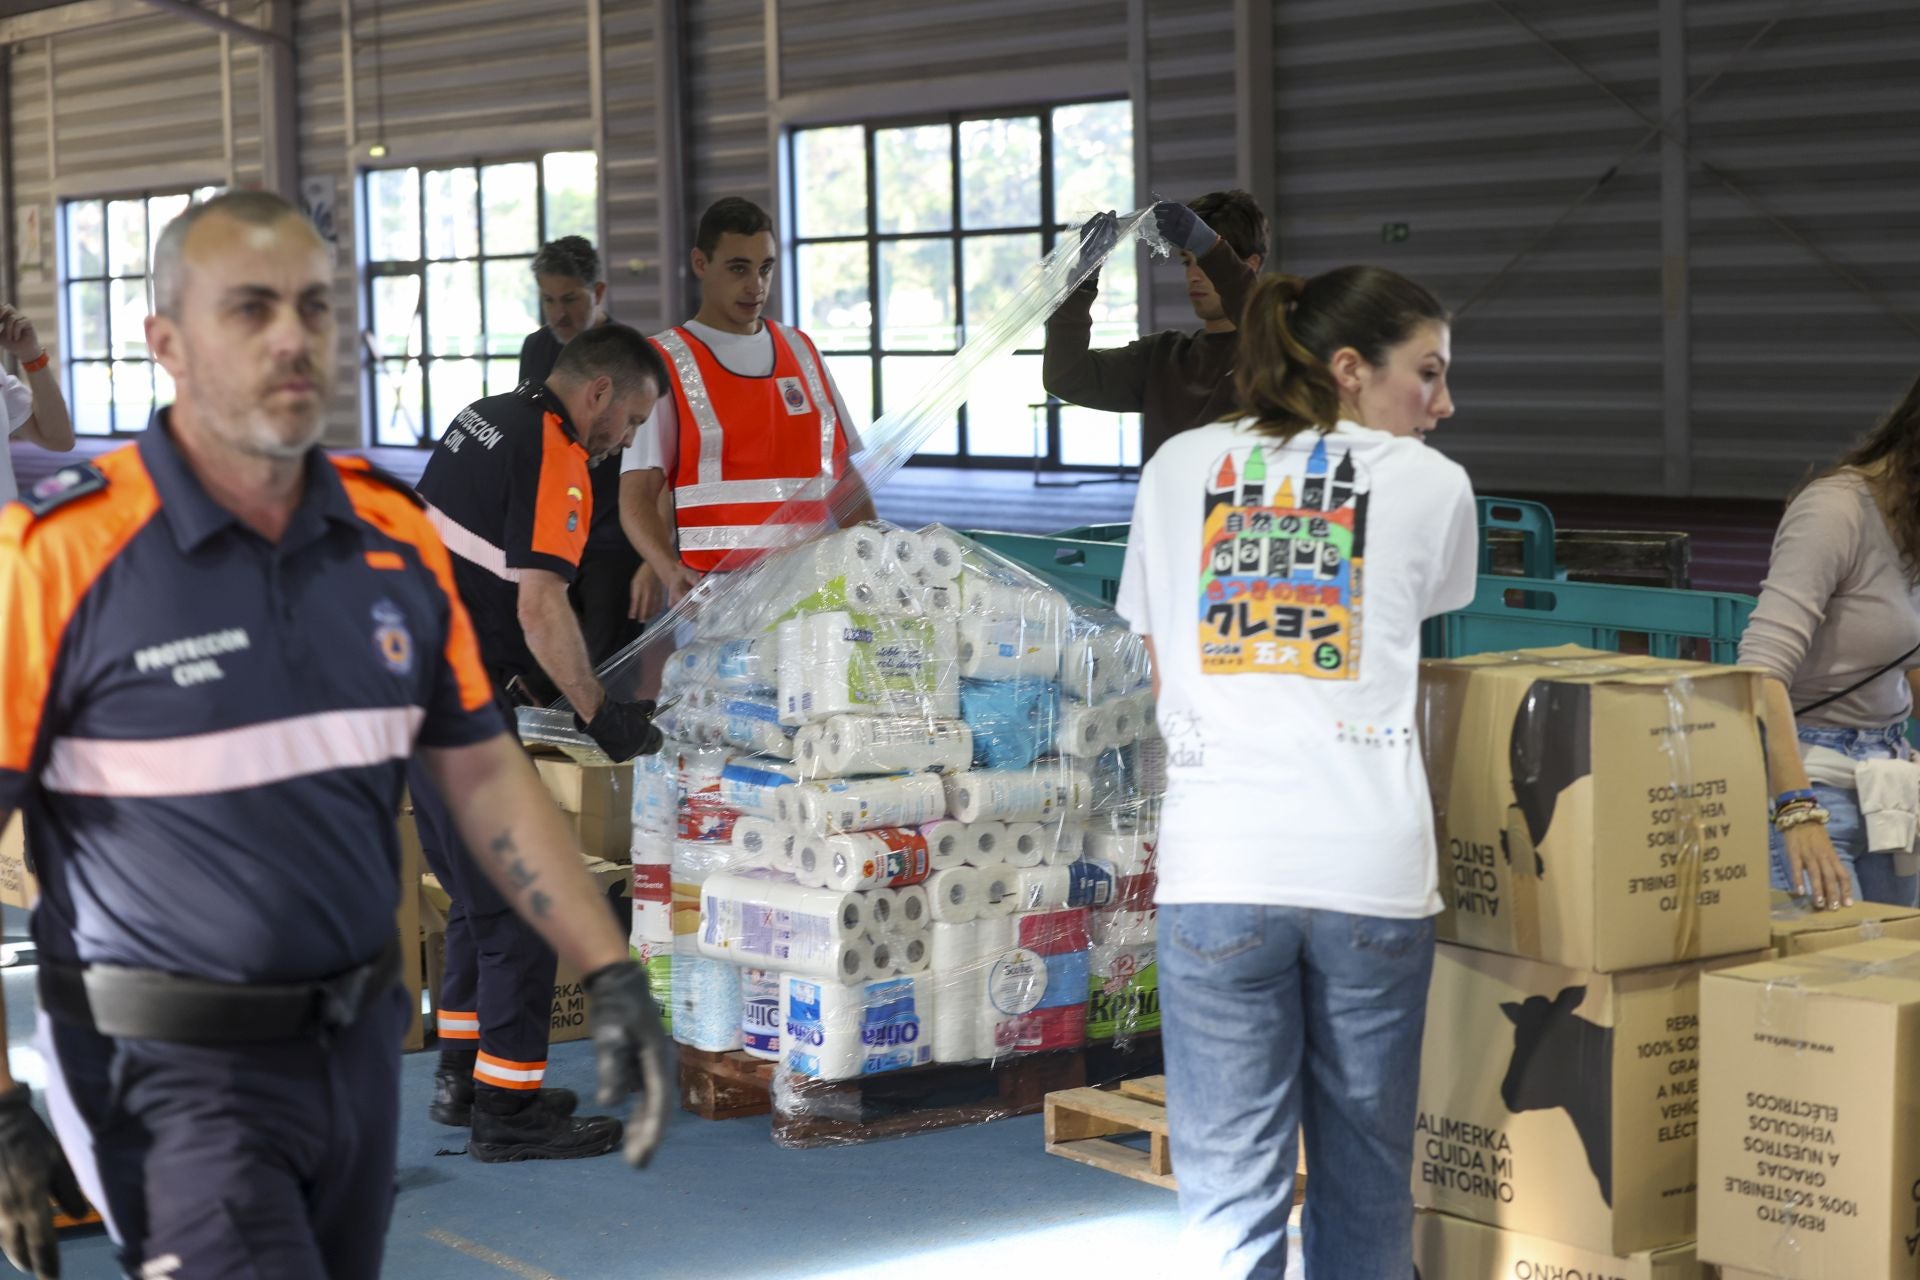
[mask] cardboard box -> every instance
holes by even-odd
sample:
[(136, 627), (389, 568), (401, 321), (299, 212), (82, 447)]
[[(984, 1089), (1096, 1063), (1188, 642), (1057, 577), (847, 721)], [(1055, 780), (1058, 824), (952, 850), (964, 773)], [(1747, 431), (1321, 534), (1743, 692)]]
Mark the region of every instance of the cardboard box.
[[(586, 1038), (588, 1031), (586, 1017), (587, 1001), (580, 973), (570, 965), (562, 963), (557, 966), (551, 1011), (549, 1043), (559, 1043)], [(437, 1012), (440, 986), (444, 973), (444, 917), (450, 900), (437, 878), (429, 874), (421, 878), (422, 892), (430, 911), (438, 913), (441, 923), (437, 934), (428, 936), (425, 943), (427, 981), (433, 1007)], [(622, 916), (631, 911), (631, 866), (590, 858), (584, 860), (589, 874), (599, 886), (617, 915)], [(618, 924), (624, 936), (630, 925), (624, 918)]]
[(1697, 1107), (1697, 1023), (1700, 975), (1710, 967), (1748, 963), (1766, 953), (1605, 975), (1445, 944), (1437, 952), (1430, 991), (1418, 1100), (1413, 1187), (1417, 1206), (1612, 1256), (1662, 1249), (1693, 1238)]
[(1709, 1270), (1697, 1259), (1692, 1241), (1654, 1252), (1643, 1252), (1624, 1257), (1599, 1254), (1535, 1236), (1519, 1234), (1443, 1214), (1417, 1212), (1414, 1229), (1415, 1280), (1609, 1280), (1708, 1280)]
[(37, 881), (27, 865), (23, 816), (16, 810), (0, 833), (0, 904), (31, 910), (38, 893)]
[(1821, 910), (1782, 891), (1773, 891), (1771, 914), (1772, 947), (1776, 956), (1785, 957), (1838, 948), (1883, 937), (1920, 943), (1920, 911), (1890, 904), (1865, 902), (1835, 910)]
[(1702, 1070), (1700, 1247), (1707, 1259), (1788, 1280), (1913, 1280), (1920, 1275), (1920, 944), (1885, 939), (1724, 970), (1709, 976), (1702, 986)]
[(404, 812), (399, 816), (400, 860), (399, 900), (396, 912), (396, 929), (401, 958), (403, 981), (409, 991), (411, 1016), (402, 1051), (412, 1052), (423, 1048), (425, 1031), (421, 1012), (424, 971), (421, 943), (422, 923), (420, 883), (425, 867), (416, 826), (411, 812)]
[(1745, 669), (1599, 652), (1570, 646), (1422, 663), (1420, 734), (1435, 808), (1444, 912), (1437, 927), (1445, 940), (1592, 971), (1614, 972), (1763, 948), (1768, 942), (1767, 788), (1755, 713), (1760, 698), (1758, 674)]

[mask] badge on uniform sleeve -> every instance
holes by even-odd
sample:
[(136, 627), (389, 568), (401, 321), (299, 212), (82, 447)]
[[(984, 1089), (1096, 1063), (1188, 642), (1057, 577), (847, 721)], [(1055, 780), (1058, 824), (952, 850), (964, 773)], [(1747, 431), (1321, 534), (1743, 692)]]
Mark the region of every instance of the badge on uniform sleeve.
[(801, 415), (808, 411), (809, 403), (798, 377), (782, 377), (777, 380), (777, 386), (786, 409), (790, 415)]
[(407, 676), (413, 671), (414, 653), (413, 641), (403, 611), (389, 600), (381, 600), (372, 609), (374, 647), (379, 657), (390, 672), (397, 676)]
[(106, 476), (92, 462), (65, 466), (37, 482), (19, 499), (36, 517), (40, 517), (71, 501), (104, 490), (108, 483)]

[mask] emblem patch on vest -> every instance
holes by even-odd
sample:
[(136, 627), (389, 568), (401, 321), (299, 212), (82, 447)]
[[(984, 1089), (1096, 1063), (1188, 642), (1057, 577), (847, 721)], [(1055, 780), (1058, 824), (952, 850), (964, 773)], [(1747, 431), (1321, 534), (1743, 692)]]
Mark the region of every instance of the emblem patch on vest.
[(810, 406), (799, 378), (793, 377), (777, 378), (777, 386), (786, 409), (790, 415), (800, 415), (808, 412)]

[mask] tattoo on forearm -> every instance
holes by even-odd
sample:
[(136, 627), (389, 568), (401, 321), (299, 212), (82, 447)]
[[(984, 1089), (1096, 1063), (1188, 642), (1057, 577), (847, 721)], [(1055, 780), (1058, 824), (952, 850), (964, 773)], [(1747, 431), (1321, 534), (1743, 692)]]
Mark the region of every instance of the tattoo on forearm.
[[(522, 857), (518, 856), (518, 848), (510, 832), (504, 832), (489, 842), (488, 850), (494, 864), (514, 892), (519, 893), (531, 888), (538, 880), (539, 874), (529, 869)], [(544, 915), (551, 905), (547, 894), (536, 891), (530, 900), (530, 907), (536, 915)]]
[(528, 900), (529, 909), (535, 918), (544, 918), (548, 913), (551, 907), (551, 899), (544, 891), (536, 890), (530, 896)]

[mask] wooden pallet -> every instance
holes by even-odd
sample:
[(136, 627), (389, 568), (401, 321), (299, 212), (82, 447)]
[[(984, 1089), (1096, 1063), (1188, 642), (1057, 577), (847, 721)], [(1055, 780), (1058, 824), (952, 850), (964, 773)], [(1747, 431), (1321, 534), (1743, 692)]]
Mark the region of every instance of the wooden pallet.
[(1160, 1069), (1158, 1035), (1141, 1035), (1122, 1045), (1099, 1043), (1075, 1050), (1019, 1055), (991, 1063), (939, 1064), (837, 1082), (789, 1081), (774, 1099), (777, 1064), (739, 1053), (708, 1053), (682, 1047), (680, 1073), (682, 1106), (707, 1120), (771, 1114), (773, 1142), (786, 1148), (810, 1148), (884, 1139), (1044, 1111), (1048, 1095)]
[[(1045, 1150), (1049, 1153), (1170, 1190), (1178, 1188), (1171, 1159), (1163, 1075), (1123, 1081), (1111, 1088), (1081, 1087), (1047, 1096), (1045, 1107)], [(1294, 1202), (1303, 1201), (1308, 1174), (1302, 1149), (1295, 1179)], [(1146, 1151), (1112, 1140), (1130, 1134), (1147, 1134), (1150, 1144)]]

